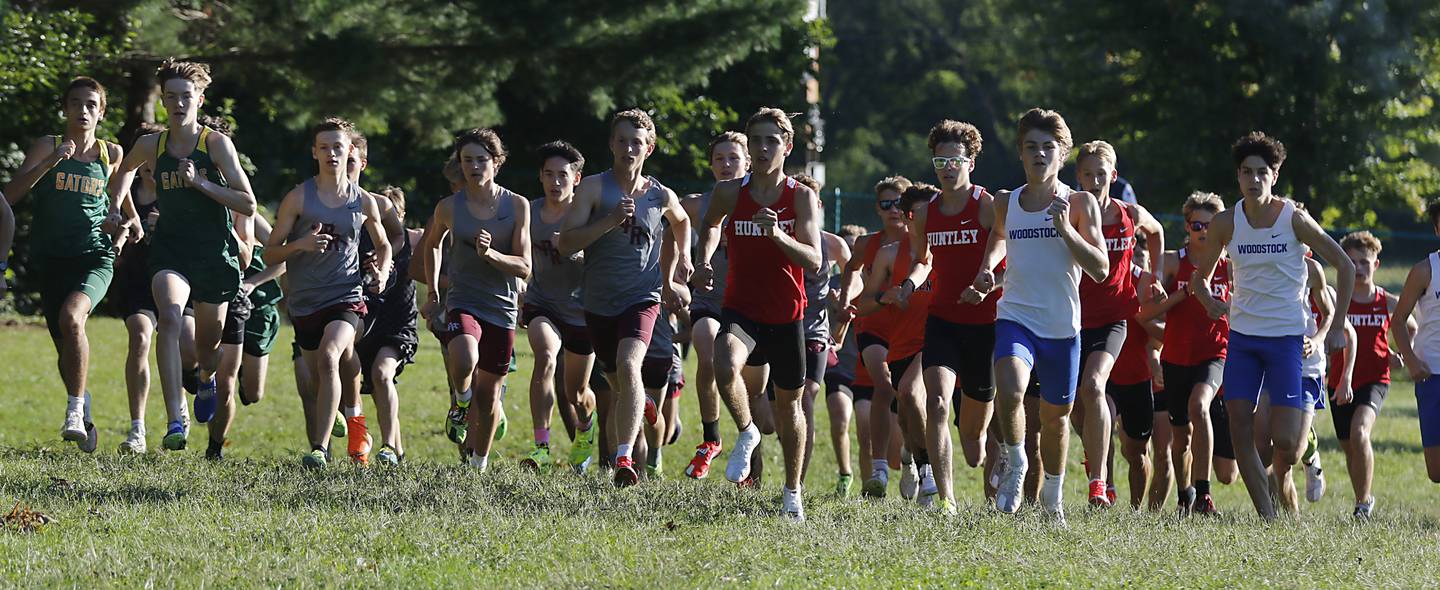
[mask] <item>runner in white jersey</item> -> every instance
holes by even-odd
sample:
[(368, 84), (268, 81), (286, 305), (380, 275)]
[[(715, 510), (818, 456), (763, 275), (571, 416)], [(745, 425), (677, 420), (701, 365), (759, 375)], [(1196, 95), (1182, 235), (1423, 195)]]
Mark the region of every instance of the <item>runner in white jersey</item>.
[[(1298, 511), (1296, 492), (1288, 473), (1300, 460), (1313, 416), (1314, 402), (1304, 391), (1301, 369), (1309, 306), (1305, 298), (1307, 273), (1304, 246), (1311, 248), (1338, 271), (1337, 301), (1349, 301), (1354, 285), (1354, 264), (1307, 213), (1297, 210), (1293, 202), (1272, 193), (1286, 155), (1282, 143), (1261, 133), (1253, 132), (1231, 146), (1243, 199), (1239, 206), (1216, 215), (1210, 227), (1209, 239), (1195, 246), (1194, 293), (1214, 319), (1229, 313), (1230, 333), (1224, 379), (1231, 435), (1241, 474), (1257, 512), (1267, 520), (1275, 517), (1268, 478), (1254, 441), (1255, 410), (1263, 384), (1268, 391), (1272, 408), (1269, 424), (1274, 447), (1273, 473), (1281, 484), (1277, 495), (1288, 512)], [(1229, 255), (1233, 289), (1229, 309), (1211, 295), (1209, 281), (1223, 250)], [(1345, 307), (1337, 310), (1325, 340), (1331, 350), (1344, 346)]]
[[(703, 438), (685, 472), (687, 477), (698, 479), (706, 477), (712, 462), (723, 449), (718, 429), (721, 408), (713, 360), (714, 345), (721, 326), (720, 317), (728, 259), (726, 246), (723, 236), (711, 261), (715, 284), (714, 288), (695, 293), (689, 314), (692, 322), (691, 340), (696, 352), (696, 365), (695, 390), (699, 405)], [(712, 174), (716, 182), (741, 178), (749, 169), (748, 140), (743, 133), (728, 131), (715, 136), (708, 147), (708, 155)], [(682, 202), (690, 219), (702, 219), (709, 205), (714, 190), (688, 197)]]
[(1073, 192), (1057, 178), (1072, 145), (1070, 129), (1058, 112), (1034, 108), (1023, 115), (1018, 124), (1019, 150), (1028, 183), (1013, 191), (1003, 191), (996, 196), (994, 228), (973, 287), (982, 295), (995, 288), (993, 270), (1003, 254), (1006, 261), (1002, 299), (998, 302), (994, 359), (1003, 463), (996, 503), (1001, 512), (1015, 513), (1021, 504), (1021, 486), (1028, 468), (1024, 445), (1025, 419), (1022, 401), (1033, 371), (1038, 376), (1042, 400), (1040, 407), (1040, 458), (1045, 470), (1040, 503), (1062, 525), (1064, 521), (1061, 493), (1068, 443), (1069, 415), (1074, 399), (1079, 369), (1079, 286), (1081, 274), (1102, 282), (1109, 273), (1109, 259), (1103, 247), (1098, 202), (1089, 192)]
[[(1440, 373), (1434, 372), (1440, 369), (1440, 250), (1429, 254), (1410, 269), (1390, 323), (1390, 332), (1396, 351), (1414, 382), (1424, 459), (1428, 477), (1433, 483), (1440, 483)], [(1440, 199), (1427, 205), (1426, 214), (1433, 231), (1440, 237)], [(1405, 327), (1413, 311), (1418, 325), (1413, 332)]]

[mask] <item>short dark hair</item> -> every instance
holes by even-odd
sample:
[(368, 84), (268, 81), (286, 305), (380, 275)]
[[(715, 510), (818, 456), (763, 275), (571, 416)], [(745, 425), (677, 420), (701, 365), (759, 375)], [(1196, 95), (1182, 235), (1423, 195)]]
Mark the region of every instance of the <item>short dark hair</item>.
[(1052, 110), (1037, 108), (1032, 108), (1021, 117), (1017, 125), (1017, 145), (1023, 146), (1024, 138), (1027, 133), (1032, 130), (1038, 130), (1051, 134), (1067, 155), (1073, 146), (1073, 138), (1068, 125), (1061, 114)]
[(388, 199), (396, 208), (400, 216), (403, 217), (406, 209), (406, 195), (403, 189), (399, 187), (391, 185), (384, 188), (380, 193), (383, 197)]
[(768, 123), (776, 125), (786, 142), (793, 141), (794, 129), (791, 116), (781, 109), (772, 107), (762, 107), (747, 120), (745, 127), (747, 134), (750, 127), (757, 124)]
[(983, 146), (983, 139), (979, 130), (973, 124), (949, 119), (944, 119), (931, 128), (928, 137), (928, 146), (933, 154), (938, 145), (944, 143), (956, 143), (962, 145), (965, 149), (967, 157), (973, 160), (980, 154)]
[(893, 190), (903, 195), (904, 191), (912, 186), (912, 182), (908, 179), (902, 176), (897, 175), (884, 178), (875, 185), (874, 190), (877, 196), (882, 192), (886, 190)]
[(313, 126), (310, 133), (312, 144), (313, 144), (318, 134), (324, 132), (337, 131), (342, 133), (349, 139), (353, 138), (354, 132), (354, 128), (353, 124), (346, 120), (338, 117), (327, 117), (327, 118)]
[(1262, 132), (1254, 131), (1238, 139), (1232, 146), (1232, 157), (1237, 168), (1250, 156), (1260, 156), (1272, 170), (1278, 170), (1286, 159), (1287, 154), (1283, 143), (1277, 139)]
[(909, 213), (917, 206), (923, 204), (928, 204), (934, 197), (942, 192), (938, 187), (927, 183), (915, 183), (903, 191), (900, 205), (903, 212)]
[(86, 76), (80, 76), (71, 80), (62, 93), (60, 97), (60, 105), (62, 109), (65, 107), (71, 92), (77, 89), (86, 89), (95, 91), (100, 96), (100, 109), (103, 113), (107, 106), (107, 95), (106, 90), (102, 84), (93, 78)]
[(582, 153), (571, 144), (563, 140), (558, 140), (544, 144), (537, 149), (537, 155), (542, 166), (547, 159), (558, 157), (570, 163), (576, 173), (583, 172), (585, 161)]
[(713, 154), (715, 147), (722, 143), (729, 142), (735, 143), (741, 147), (742, 152), (748, 148), (748, 139), (744, 134), (734, 131), (724, 131), (714, 136), (709, 143), (706, 150), (707, 156), (707, 160), (713, 158)]
[(801, 174), (792, 175), (796, 182), (809, 188), (818, 195), (822, 187), (818, 180), (811, 176), (810, 175), (801, 173)]
[(490, 154), (497, 167), (504, 164), (508, 154), (498, 134), (490, 128), (476, 128), (465, 132), (458, 136), (455, 141), (453, 151), (458, 160), (460, 152), (467, 144), (478, 144)]

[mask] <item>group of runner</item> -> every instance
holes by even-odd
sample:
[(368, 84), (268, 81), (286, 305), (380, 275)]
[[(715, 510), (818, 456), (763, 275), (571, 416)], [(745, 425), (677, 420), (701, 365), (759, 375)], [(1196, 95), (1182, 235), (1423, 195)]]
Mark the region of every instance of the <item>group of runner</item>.
[[(1062, 116), (1036, 108), (1019, 118), (1016, 146), (1027, 181), (1020, 188), (992, 193), (970, 179), (983, 142), (974, 125), (944, 119), (928, 133), (934, 185), (891, 176), (876, 184), (877, 233), (847, 225), (838, 235), (821, 230), (820, 185), (813, 179), (784, 172), (796, 135), (786, 112), (766, 107), (707, 146), (714, 190), (682, 197), (644, 172), (657, 140), (654, 122), (643, 110), (622, 110), (609, 121), (611, 169), (584, 177), (585, 158), (564, 140), (539, 147), (541, 197), (531, 200), (495, 182), (509, 152), (493, 129), (461, 133), (444, 172), (454, 194), (440, 200), (423, 230), (406, 229), (404, 191), (362, 189), (368, 144), (350, 122), (328, 117), (309, 136), (317, 171), (283, 196), (272, 226), (261, 214), (228, 128), (199, 114), (210, 78), (206, 65), (168, 60), (157, 72), (168, 120), (121, 145), (96, 138), (106, 92), (93, 78), (76, 78), (62, 93), (65, 133), (36, 139), (9, 185), (0, 215), (0, 270), (15, 232), (10, 206), (29, 196), (34, 211), (29, 250), (68, 399), (61, 436), (89, 453), (98, 447), (89, 405), (87, 318), (110, 288), (131, 335), (125, 364), (132, 426), (120, 451), (144, 454), (152, 336), (168, 418), (163, 447), (185, 449), (192, 420), (209, 424), (206, 457), (220, 460), (238, 407), (260, 402), (283, 303), (296, 332), (292, 355), (310, 449), (303, 464), (326, 467), (332, 438), (345, 438), (351, 461), (369, 464), (374, 444), (359, 396), (370, 393), (377, 409), (382, 465), (404, 460), (396, 377), (415, 359), (420, 318), (440, 343), (451, 394), (445, 429), (465, 462), (483, 471), (507, 425), (501, 402), (518, 328), (525, 328), (535, 359), (529, 390), (534, 445), (521, 463), (542, 472), (552, 467), (550, 424), (556, 408), (571, 442), (567, 464), (584, 473), (596, 457), (618, 487), (661, 476), (661, 449), (679, 440), (683, 355), (693, 349), (702, 441), (683, 473), (703, 479), (722, 454), (721, 406), (736, 424), (724, 476), (742, 487), (760, 486), (763, 436), (777, 433), (783, 458), (782, 515), (804, 519), (802, 492), (816, 437), (815, 401), (824, 392), (842, 497), (853, 488), (849, 425), (853, 414), (866, 496), (885, 496), (892, 466), (901, 468), (900, 496), (945, 512), (956, 513), (953, 422), (966, 466), (983, 470), (984, 497), (1009, 514), (1029, 500), (1063, 523), (1062, 491), (1071, 427), (1081, 436), (1090, 505), (1115, 504), (1114, 439), (1129, 466), (1130, 505), (1160, 510), (1174, 487), (1180, 513), (1215, 513), (1209, 477), (1228, 484), (1239, 475), (1262, 518), (1300, 509), (1290, 470), (1302, 466), (1311, 502), (1325, 492), (1312, 418), (1328, 401), (1354, 489), (1357, 519), (1373, 511), (1371, 431), (1386, 396), (1391, 368), (1404, 368), (1415, 381), (1429, 478), (1440, 483), (1440, 368), (1440, 254), (1416, 264), (1398, 297), (1374, 285), (1381, 243), (1366, 231), (1333, 240), (1298, 203), (1272, 193), (1286, 156), (1282, 143), (1257, 131), (1231, 146), (1241, 200), (1232, 210), (1214, 193), (1192, 193), (1183, 206), (1185, 237), (1167, 252), (1163, 227), (1144, 207), (1111, 194), (1118, 156), (1104, 140), (1076, 146)], [(1079, 191), (1059, 179), (1073, 152)], [(1312, 253), (1338, 270), (1332, 286)], [(1440, 235), (1440, 204), (1426, 211)]]

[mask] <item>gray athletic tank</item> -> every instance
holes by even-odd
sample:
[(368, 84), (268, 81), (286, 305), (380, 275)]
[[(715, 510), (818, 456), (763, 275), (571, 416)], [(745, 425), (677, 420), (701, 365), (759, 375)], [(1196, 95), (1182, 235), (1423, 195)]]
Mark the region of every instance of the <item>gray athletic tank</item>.
[(821, 266), (818, 272), (804, 271), (804, 284), (806, 303), (802, 319), (805, 339), (809, 341), (829, 342), (830, 335), (826, 292), (829, 288), (830, 278), (830, 263), (822, 240), (820, 249), (821, 257)]
[(584, 316), (580, 298), (580, 288), (584, 273), (583, 254), (577, 254), (569, 258), (564, 257), (559, 253), (558, 244), (551, 243), (552, 235), (560, 230), (563, 223), (563, 216), (553, 223), (545, 223), (542, 213), (545, 198), (531, 200), (531, 233), (532, 271), (525, 297), (526, 303), (543, 309), (553, 315), (552, 320), (574, 326), (585, 326)]
[(476, 218), (465, 204), (467, 198), (463, 189), (452, 201), (452, 234), (455, 238), (448, 252), (450, 288), (446, 296), (446, 311), (462, 310), (487, 323), (509, 329), (516, 327), (518, 279), (481, 258), (475, 251), (475, 238), (482, 229), (491, 233), (491, 247), (500, 253), (511, 255), (515, 225), (515, 208), (511, 197), (514, 193), (497, 185), (497, 208), (492, 218), (483, 220)]
[[(713, 289), (703, 293), (697, 291), (692, 298), (692, 309), (709, 311), (718, 316), (721, 311), (728, 273), (728, 252), (726, 239), (722, 224), (719, 242), (710, 262), (713, 270)], [(701, 219), (692, 221), (692, 227), (697, 227), (702, 221), (712, 202), (713, 190), (702, 194), (699, 210)], [(697, 244), (693, 258), (698, 263), (701, 259)]]
[(310, 315), (330, 306), (343, 303), (357, 303), (363, 300), (362, 279), (358, 253), (360, 232), (363, 225), (362, 192), (356, 184), (346, 182), (340, 186), (340, 192), (345, 198), (344, 204), (333, 209), (320, 201), (316, 180), (313, 176), (302, 184), (302, 209), (286, 241), (293, 242), (311, 234), (315, 225), (321, 225), (321, 232), (332, 239), (323, 252), (296, 252), (287, 259), (288, 288), (286, 299), (291, 315), (297, 318)]
[[(585, 249), (582, 300), (585, 311), (604, 316), (617, 316), (634, 305), (659, 302), (662, 280), (659, 264), (665, 187), (652, 177), (647, 177), (649, 185), (647, 192), (636, 196), (634, 215), (604, 234)], [(611, 213), (623, 196), (611, 170), (600, 174), (601, 190), (600, 201), (589, 221), (593, 222)]]

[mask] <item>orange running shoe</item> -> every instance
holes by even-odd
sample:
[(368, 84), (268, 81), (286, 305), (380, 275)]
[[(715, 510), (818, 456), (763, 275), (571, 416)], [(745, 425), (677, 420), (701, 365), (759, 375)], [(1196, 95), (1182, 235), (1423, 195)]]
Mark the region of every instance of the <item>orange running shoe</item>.
[(709, 441), (711, 442), (703, 442), (697, 446), (695, 454), (691, 461), (685, 470), (685, 475), (693, 479), (701, 479), (707, 477), (712, 461), (718, 456), (722, 449), (720, 442)]
[(346, 418), (348, 433), (348, 452), (353, 462), (363, 466), (368, 466), (370, 453), (372, 448), (372, 438), (368, 431), (364, 415)]
[(1092, 507), (1107, 508), (1111, 506), (1112, 502), (1107, 494), (1106, 485), (1103, 480), (1092, 480), (1089, 485), (1089, 502)]

